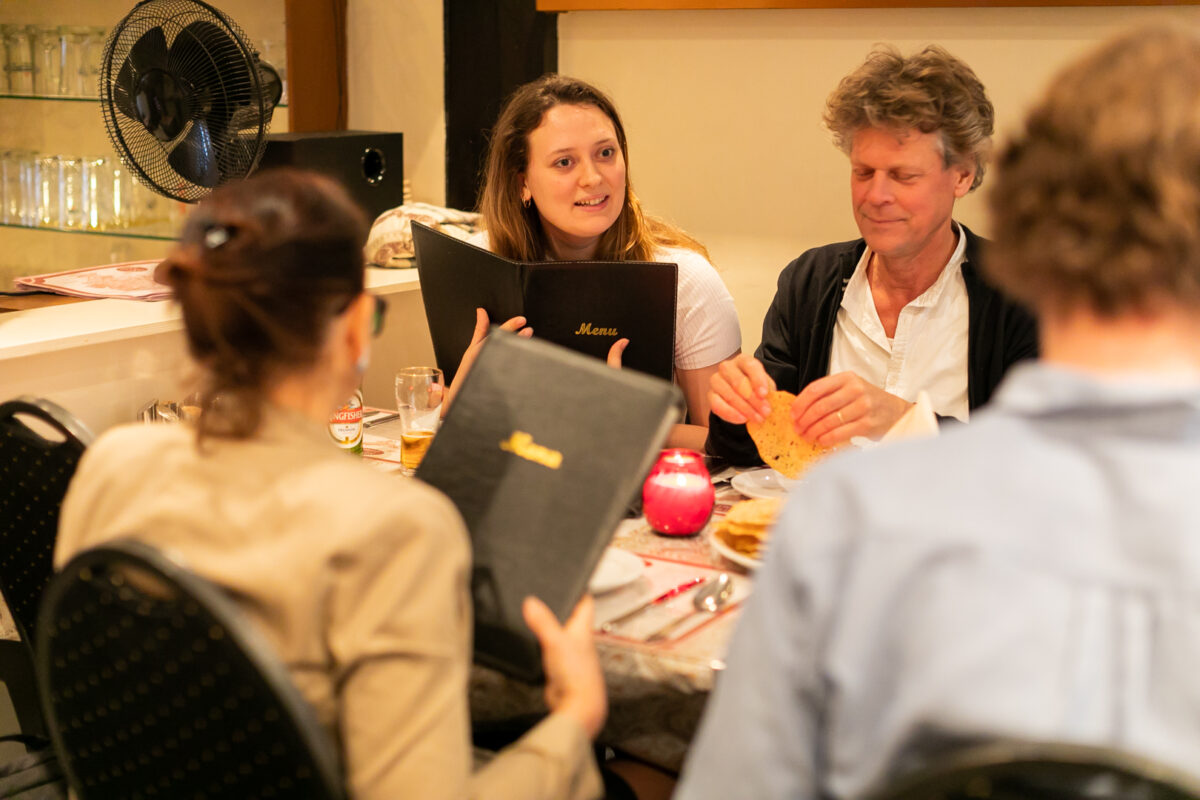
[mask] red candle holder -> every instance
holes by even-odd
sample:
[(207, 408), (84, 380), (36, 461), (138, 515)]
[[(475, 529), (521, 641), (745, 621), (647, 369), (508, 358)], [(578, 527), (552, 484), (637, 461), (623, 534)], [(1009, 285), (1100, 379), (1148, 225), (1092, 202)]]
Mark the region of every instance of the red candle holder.
[(683, 536), (695, 534), (702, 529), (711, 516), (715, 500), (715, 491), (701, 455), (691, 449), (664, 449), (644, 483), (642, 493), (644, 515), (652, 529), (661, 534)]

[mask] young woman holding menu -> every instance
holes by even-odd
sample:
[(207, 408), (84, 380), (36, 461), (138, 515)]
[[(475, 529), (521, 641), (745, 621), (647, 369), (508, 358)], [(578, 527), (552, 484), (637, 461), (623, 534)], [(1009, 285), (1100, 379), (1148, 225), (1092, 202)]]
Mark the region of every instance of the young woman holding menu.
[[(506, 258), (523, 261), (603, 259), (665, 262), (679, 265), (675, 333), (675, 380), (687, 398), (689, 425), (677, 428), (671, 443), (701, 449), (706, 437), (709, 411), (707, 395), (708, 381), (720, 362), (740, 352), (740, 329), (733, 299), (709, 261), (704, 247), (680, 230), (644, 213), (629, 181), (627, 138), (613, 101), (596, 88), (580, 80), (551, 73), (518, 89), (508, 100), (492, 132), (480, 208), (487, 230), (472, 241)], [(488, 320), (480, 309), (475, 340), (485, 336)], [(518, 330), (526, 321), (517, 317), (504, 326)], [(620, 358), (621, 342), (610, 360)]]

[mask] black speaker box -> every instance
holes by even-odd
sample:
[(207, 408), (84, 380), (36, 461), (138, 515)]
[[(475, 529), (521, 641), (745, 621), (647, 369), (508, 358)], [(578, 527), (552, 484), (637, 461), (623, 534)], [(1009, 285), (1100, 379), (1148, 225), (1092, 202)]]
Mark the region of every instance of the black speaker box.
[(287, 166), (309, 169), (323, 173), (341, 182), (354, 200), (362, 206), (371, 220), (387, 209), (403, 204), (403, 134), (398, 132), (332, 131), (326, 132), (287, 133), (269, 135), (258, 169)]

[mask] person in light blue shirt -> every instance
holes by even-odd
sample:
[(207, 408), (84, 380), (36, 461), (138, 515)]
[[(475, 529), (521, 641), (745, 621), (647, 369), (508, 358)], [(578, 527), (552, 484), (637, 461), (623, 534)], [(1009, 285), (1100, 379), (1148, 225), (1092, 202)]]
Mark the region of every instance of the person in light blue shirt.
[(1145, 30), (1119, 37), (1062, 71), (1001, 157), (991, 205), (996, 243), (984, 264), (994, 282), (1034, 309), (1040, 321), (1041, 361), (1014, 368), (988, 410), (938, 438), (834, 457), (814, 470), (785, 506), (676, 794), (683, 800), (850, 798), (873, 790), (961, 745), (1011, 738), (1110, 747), (1194, 773), (1200, 770), (1200, 264), (1200, 41), (1191, 31)]

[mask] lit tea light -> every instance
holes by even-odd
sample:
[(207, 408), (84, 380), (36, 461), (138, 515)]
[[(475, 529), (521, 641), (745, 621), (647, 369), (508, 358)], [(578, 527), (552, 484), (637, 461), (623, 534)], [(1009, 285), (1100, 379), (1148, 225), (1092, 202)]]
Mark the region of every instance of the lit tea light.
[(648, 523), (656, 532), (667, 535), (691, 535), (702, 529), (711, 515), (715, 500), (715, 491), (701, 455), (694, 451), (683, 449), (668, 449), (663, 451), (643, 485), (643, 510)]

